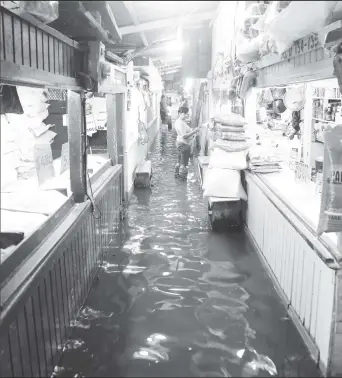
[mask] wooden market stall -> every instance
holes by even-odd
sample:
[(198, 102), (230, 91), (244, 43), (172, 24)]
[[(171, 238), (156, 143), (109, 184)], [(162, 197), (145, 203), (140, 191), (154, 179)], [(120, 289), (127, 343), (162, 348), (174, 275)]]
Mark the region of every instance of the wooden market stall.
[[(85, 300), (102, 258), (115, 234), (120, 218), (123, 193), (122, 164), (123, 160), (122, 139), (124, 96), (126, 89), (126, 71), (112, 63), (111, 54), (107, 54), (101, 42), (79, 44), (21, 9), (1, 2), (0, 81), (3, 97), (5, 90), (11, 92), (20, 87), (42, 89), (47, 93), (47, 102), (54, 110), (47, 113), (55, 122), (56, 139), (53, 143), (54, 154), (48, 141), (41, 142), (40, 149), (35, 148), (33, 175), (21, 180), (15, 180), (5, 189), (2, 185), (1, 216), (1, 246), (12, 234), (21, 234), (22, 238), (11, 246), (11, 251), (0, 263), (1, 316), (0, 324), (1, 376), (47, 376), (51, 374), (58, 361), (76, 315)], [(85, 96), (89, 91), (106, 93), (107, 110), (107, 142), (108, 154), (99, 164), (89, 155), (86, 135)], [(55, 195), (64, 198), (58, 207), (50, 205)], [(32, 227), (31, 215), (42, 220)], [(5, 222), (10, 215), (18, 221)], [(14, 115), (20, 117), (26, 116), (22, 111)], [(43, 182), (37, 182), (37, 175), (44, 178)], [(28, 217), (26, 224), (21, 224), (24, 217)]]
[[(341, 234), (324, 234), (318, 238), (316, 233), (320, 206), (320, 197), (313, 193), (311, 187), (311, 168), (308, 164), (305, 173), (307, 180), (297, 180), (295, 174), (285, 169), (281, 172), (264, 175), (246, 171), (246, 186), (248, 198), (245, 220), (250, 235), (287, 306), (290, 314), (315, 359), (326, 376), (339, 376), (342, 371), (342, 335), (340, 327), (342, 319), (342, 259)], [(304, 164), (310, 159), (309, 154), (312, 131), (312, 95), (307, 95), (313, 87), (321, 87), (320, 80), (330, 79), (334, 82), (333, 87), (338, 88), (338, 83), (334, 73), (333, 60), (335, 53), (324, 48), (324, 40), (329, 31), (341, 28), (342, 24), (338, 21), (318, 31), (316, 35), (310, 35), (298, 41), (282, 55), (266, 56), (257, 62), (257, 88), (265, 88), (307, 83), (306, 101), (304, 111), (304, 145)], [(256, 97), (253, 89), (247, 98), (245, 104), (245, 116), (249, 123), (257, 126), (256, 111)]]
[[(325, 376), (340, 376), (342, 372), (342, 331), (342, 233), (327, 233), (317, 236), (317, 229), (321, 200), (311, 180), (312, 172), (318, 164), (323, 153), (322, 134), (326, 125), (333, 125), (340, 121), (323, 116), (325, 106), (339, 109), (342, 103), (340, 83), (336, 76), (340, 72), (333, 48), (339, 46), (342, 40), (341, 16), (327, 17), (325, 26), (296, 41), (281, 54), (269, 53), (258, 60), (251, 58), (242, 65), (244, 69), (250, 68), (256, 75), (256, 83), (251, 84), (247, 96), (243, 96), (243, 113), (254, 141), (267, 134), (272, 144), (280, 150), (281, 139), (289, 139), (279, 131), (264, 131), (258, 118), (258, 95), (262, 89), (277, 89), (300, 85), (305, 88), (305, 106), (300, 116), (303, 125), (302, 146), (297, 149), (302, 155), (300, 164), (293, 170), (284, 168), (281, 172), (262, 174), (246, 170), (243, 176), (248, 202), (242, 206), (247, 233), (254, 244), (299, 331)], [(247, 7), (254, 3), (256, 10), (278, 2), (236, 2), (242, 4), (242, 12), (219, 12), (218, 21), (214, 22), (213, 58), (212, 69), (208, 77), (208, 84), (211, 89), (211, 114), (216, 114), (215, 106), (219, 107), (221, 102), (230, 105), (228, 101), (220, 101), (222, 95), (233, 87), (233, 78), (229, 69), (231, 59), (236, 58), (238, 26), (235, 31), (227, 29), (240, 19), (244, 21), (244, 13)], [(201, 156), (199, 161), (201, 179), (209, 165), (209, 157)], [(249, 14), (240, 28), (247, 34), (252, 18), (259, 18)], [(244, 46), (253, 46), (253, 38), (248, 37)], [(317, 2), (325, 5), (327, 10), (330, 2)], [(280, 27), (274, 18), (274, 27)], [(333, 37), (326, 38), (331, 31)], [(219, 43), (220, 38), (228, 41)], [(222, 7), (230, 7), (222, 2)], [(263, 35), (265, 41), (271, 41)], [(278, 12), (285, 18), (286, 14)], [(212, 135), (208, 134), (210, 143)], [(307, 16), (306, 21), (311, 25)]]

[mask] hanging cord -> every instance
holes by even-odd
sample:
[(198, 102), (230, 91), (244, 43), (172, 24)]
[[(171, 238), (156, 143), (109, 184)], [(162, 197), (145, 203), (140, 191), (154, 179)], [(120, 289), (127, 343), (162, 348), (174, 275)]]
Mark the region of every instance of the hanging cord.
[[(102, 214), (100, 209), (96, 203), (95, 202), (90, 178), (89, 173), (87, 167), (86, 170), (85, 181), (89, 183), (86, 187), (86, 197), (88, 198), (92, 205), (92, 215), (95, 220), (99, 220), (101, 218)], [(87, 143), (85, 149), (83, 156), (84, 161), (86, 158), (89, 146), (89, 143)], [(85, 109), (86, 102), (86, 98), (85, 96), (82, 100), (83, 104), (83, 109)], [(84, 124), (86, 127), (86, 114), (87, 113), (83, 112)], [(91, 196), (89, 195), (87, 190), (89, 185)], [(95, 217), (95, 215), (96, 209), (99, 215)], [(87, 138), (87, 134), (85, 137)]]

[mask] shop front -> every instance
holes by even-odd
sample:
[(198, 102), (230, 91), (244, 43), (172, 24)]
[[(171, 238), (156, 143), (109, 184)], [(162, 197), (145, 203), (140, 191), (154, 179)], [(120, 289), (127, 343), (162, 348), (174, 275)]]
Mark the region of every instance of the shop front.
[[(324, 166), (328, 160), (324, 145), (324, 134), (327, 129), (333, 128), (341, 122), (341, 94), (337, 79), (334, 75), (333, 53), (324, 49), (323, 44), (319, 43), (319, 47), (307, 52), (296, 54), (289, 59), (280, 59), (272, 64), (266, 64), (266, 59), (259, 61), (257, 88), (251, 90), (245, 102), (245, 117), (249, 125), (253, 125), (251, 133), (259, 148), (255, 155), (264, 153), (275, 158), (278, 165), (261, 168), (256, 166), (246, 172), (246, 186), (248, 198), (245, 220), (249, 233), (288, 307), (290, 313), (313, 355), (326, 375), (338, 375), (342, 370), (340, 355), (342, 334), (340, 328), (342, 317), (341, 289), (342, 233), (336, 228), (325, 233), (319, 226), (321, 213)], [(330, 30), (341, 26), (336, 23), (319, 32), (325, 36)], [(250, 155), (254, 153), (252, 148)]]
[[(245, 2), (246, 10), (240, 14), (235, 13), (236, 24), (242, 19), (241, 25), (229, 35), (237, 47), (224, 48), (221, 35), (225, 29), (219, 27), (219, 18), (213, 23), (217, 30), (215, 60), (208, 79), (210, 94), (210, 119), (221, 113), (242, 113), (233, 108), (231, 99), (241, 101), (245, 122), (245, 138), (250, 147), (245, 151), (248, 167), (242, 175), (248, 199), (242, 206), (246, 230), (260, 255), (288, 309), (290, 315), (323, 373), (329, 376), (341, 376), (342, 334), (341, 330), (342, 314), (342, 228), (338, 220), (330, 227), (322, 227), (322, 191), (330, 158), (323, 140), (326, 130), (333, 132), (341, 122), (341, 90), (337, 76), (335, 52), (324, 43), (329, 32), (340, 30), (342, 23), (330, 8), (336, 5), (326, 1), (314, 7), (324, 7), (324, 15), (319, 13), (318, 8), (312, 11), (320, 21), (311, 33), (289, 45), (291, 32), (281, 31), (281, 25), (288, 25), (288, 18), (296, 4), (290, 7), (288, 2), (274, 2), (270, 4)], [(207, 133), (208, 155), (199, 159), (201, 178), (205, 177), (208, 167), (213, 167), (210, 148), (222, 135), (212, 123)], [(303, 29), (312, 27), (312, 22), (305, 17), (302, 23)], [(278, 47), (281, 53), (274, 53), (275, 42), (270, 36), (277, 36)], [(220, 201), (228, 201), (228, 195), (220, 195)], [(245, 80), (247, 73), (256, 79)]]
[[(115, 112), (116, 97), (120, 98), (125, 90), (125, 72), (103, 58), (103, 64), (110, 70), (101, 79), (99, 88), (85, 57), (85, 47), (44, 24), (20, 9), (1, 6), (0, 78), (1, 90), (1, 253), (0, 276), (1, 304), (0, 339), (2, 376), (47, 376), (53, 371), (76, 315), (85, 299), (95, 276), (103, 255), (114, 238), (120, 219), (122, 200), (122, 169), (119, 163), (120, 153), (121, 124)], [(94, 135), (103, 129), (107, 135), (94, 142)], [(104, 89), (105, 83), (114, 90)], [(90, 117), (95, 129), (90, 128)], [(92, 106), (87, 106), (92, 98)], [(31, 371), (24, 371), (29, 366)]]
[(135, 175), (137, 167), (147, 159), (150, 150), (158, 134), (160, 126), (160, 120), (159, 111), (162, 86), (161, 78), (156, 68), (150, 65), (136, 66), (131, 62), (127, 67), (127, 73), (130, 78), (127, 93), (124, 113), (125, 117), (124, 138), (125, 142), (124, 149), (124, 168), (125, 176), (124, 191), (125, 201), (129, 201), (134, 188)]

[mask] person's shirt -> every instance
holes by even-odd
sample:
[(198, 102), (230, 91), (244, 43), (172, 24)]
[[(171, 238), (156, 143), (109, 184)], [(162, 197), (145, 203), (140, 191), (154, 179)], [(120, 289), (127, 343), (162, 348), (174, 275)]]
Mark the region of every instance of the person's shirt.
[(187, 124), (187, 123), (179, 118), (175, 121), (175, 129), (177, 133), (177, 142), (180, 143), (189, 144), (190, 146), (192, 139), (192, 137), (188, 138), (183, 138), (184, 135), (192, 131), (192, 130)]

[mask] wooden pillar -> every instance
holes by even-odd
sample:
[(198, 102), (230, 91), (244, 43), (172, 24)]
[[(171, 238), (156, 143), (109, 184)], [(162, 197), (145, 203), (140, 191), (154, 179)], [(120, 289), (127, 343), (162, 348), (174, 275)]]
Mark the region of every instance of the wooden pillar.
[(117, 94), (116, 95), (116, 120), (117, 140), (117, 144), (118, 164), (124, 165), (123, 164), (123, 160), (125, 149), (125, 115), (126, 97), (126, 93), (119, 93)]
[(83, 100), (84, 96), (83, 92), (79, 93), (69, 90), (68, 93), (68, 136), (69, 146), (70, 168), (70, 186), (76, 203), (84, 202), (86, 198), (86, 186), (87, 164), (86, 139), (86, 126), (84, 121), (85, 113), (85, 103)]
[(106, 97), (107, 119), (107, 147), (108, 153), (112, 163), (112, 165), (116, 165), (118, 162), (117, 137), (117, 121), (116, 116), (117, 112), (116, 103), (116, 94), (107, 94)]

